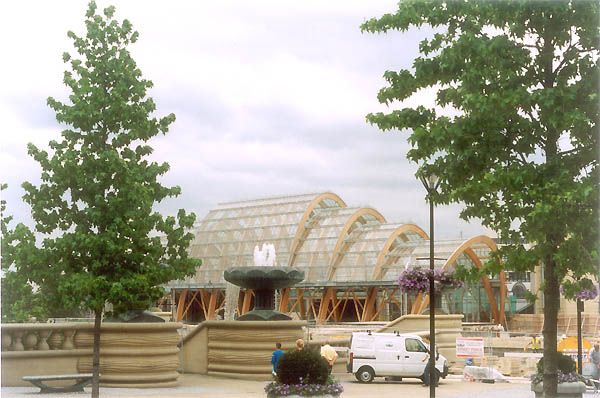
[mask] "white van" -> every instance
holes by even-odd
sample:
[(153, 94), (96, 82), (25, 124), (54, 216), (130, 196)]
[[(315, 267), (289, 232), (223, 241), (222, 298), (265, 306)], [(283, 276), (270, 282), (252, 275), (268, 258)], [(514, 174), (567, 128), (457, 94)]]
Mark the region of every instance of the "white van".
[[(354, 374), (357, 380), (364, 383), (369, 383), (376, 377), (388, 377), (398, 380), (405, 378), (417, 378), (422, 380), (425, 384), (429, 385), (429, 372), (427, 367), (429, 358), (429, 348), (419, 335), (390, 333), (355, 332), (352, 334), (347, 367), (347, 371)], [(448, 363), (446, 358), (437, 353), (436, 364), (437, 376), (435, 381), (436, 385), (440, 377), (445, 378), (448, 373)]]

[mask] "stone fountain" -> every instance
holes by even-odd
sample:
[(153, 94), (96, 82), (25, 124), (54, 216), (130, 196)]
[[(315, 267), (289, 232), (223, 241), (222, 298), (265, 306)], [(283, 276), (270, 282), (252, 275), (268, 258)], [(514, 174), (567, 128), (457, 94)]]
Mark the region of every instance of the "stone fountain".
[[(285, 350), (294, 349), (296, 339), (306, 338), (305, 328), (308, 326), (306, 321), (294, 320), (282, 313), (274, 310), (274, 289), (290, 287), (304, 279), (304, 273), (294, 268), (276, 266), (275, 247), (271, 244), (263, 244), (261, 249), (257, 246), (254, 251), (254, 266), (228, 268), (224, 273), (224, 278), (231, 287), (239, 286), (254, 291), (254, 309), (235, 320), (206, 320), (184, 337), (181, 343), (181, 369), (188, 373), (206, 374), (222, 377), (239, 378), (251, 380), (272, 380), (272, 367), (270, 360), (276, 342), (280, 342)], [(229, 303), (237, 308), (239, 291), (234, 292)]]
[(257, 245), (254, 250), (254, 266), (238, 267), (230, 268), (224, 272), (224, 279), (229, 282), (240, 287), (253, 290), (255, 294), (254, 299), (254, 309), (238, 318), (241, 321), (258, 321), (291, 320), (290, 317), (274, 309), (274, 290), (278, 289), (290, 287), (300, 282), (304, 279), (304, 272), (289, 266), (276, 266), (276, 255), (274, 246), (271, 244), (263, 244), (261, 250)]

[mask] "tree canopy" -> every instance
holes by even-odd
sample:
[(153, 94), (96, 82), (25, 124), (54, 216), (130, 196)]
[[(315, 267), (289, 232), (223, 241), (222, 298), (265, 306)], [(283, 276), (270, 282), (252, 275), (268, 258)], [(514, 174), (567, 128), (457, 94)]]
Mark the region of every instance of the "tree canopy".
[[(363, 31), (384, 33), (390, 30), (406, 31), (410, 28), (427, 28), (432, 34), (420, 43), (420, 52), (411, 69), (383, 73), (388, 85), (379, 91), (378, 100), (392, 108), (387, 112), (369, 114), (366, 119), (381, 129), (408, 131), (411, 147), (406, 156), (419, 165), (418, 175), (435, 174), (441, 178), (440, 193), (432, 198), (438, 203), (462, 202), (466, 206), (460, 216), (465, 219), (478, 218), (486, 226), (496, 231), (501, 241), (509, 244), (502, 247), (483, 272), (497, 271), (502, 267), (529, 271), (537, 264), (544, 263), (546, 340), (555, 341), (560, 282), (568, 275), (583, 287), (589, 286), (588, 276), (598, 275), (599, 215), (598, 123), (599, 45), (599, 4), (594, 1), (405, 1), (400, 2), (396, 12), (366, 21), (362, 26)], [(401, 102), (424, 91), (435, 91), (436, 105), (404, 106)], [(555, 362), (550, 359), (549, 377), (556, 372)], [(545, 385), (557, 383), (545, 378)]]
[(85, 21), (86, 35), (80, 36), (68, 31), (76, 54), (63, 53), (63, 59), (68, 67), (64, 74), (64, 83), (70, 90), (68, 103), (49, 97), (47, 103), (56, 113), (56, 120), (66, 127), (60, 139), (51, 141), (47, 150), (28, 144), (28, 153), (41, 165), (41, 182), (39, 186), (26, 182), (24, 199), (31, 207), (38, 244), (30, 245), (33, 236), (26, 234), (12, 247), (27, 246), (26, 257), (13, 257), (16, 272), (26, 273), (29, 280), (44, 289), (49, 284), (55, 284), (59, 300), (67, 306), (80, 306), (100, 313), (108, 301), (116, 313), (131, 309), (145, 309), (164, 294), (161, 284), (192, 274), (200, 261), (188, 257), (187, 250), (193, 235), (190, 231), (196, 215), (181, 210), (174, 216), (164, 217), (152, 208), (159, 201), (180, 195), (180, 187), (164, 187), (159, 180), (169, 169), (168, 164), (150, 160), (153, 149), (147, 142), (159, 134), (165, 134), (175, 119), (173, 113), (163, 117), (155, 117), (156, 105), (147, 93), (153, 84), (146, 80), (127, 49), (139, 37), (128, 20), (118, 21), (114, 18), (114, 7), (108, 7), (99, 15), (94, 2), (90, 2)]
[[(0, 199), (0, 222), (1, 244), (0, 252), (2, 257), (1, 264), (2, 273), (1, 304), (2, 322), (24, 322), (33, 318), (44, 319), (48, 317), (48, 310), (51, 306), (46, 299), (52, 296), (43, 294), (31, 284), (27, 273), (23, 266), (20, 273), (15, 270), (14, 263), (25, 264), (30, 264), (29, 256), (35, 251), (35, 237), (31, 230), (21, 223), (14, 227), (10, 225), (13, 217), (6, 213), (6, 200)], [(7, 184), (0, 184), (0, 190), (6, 189)]]

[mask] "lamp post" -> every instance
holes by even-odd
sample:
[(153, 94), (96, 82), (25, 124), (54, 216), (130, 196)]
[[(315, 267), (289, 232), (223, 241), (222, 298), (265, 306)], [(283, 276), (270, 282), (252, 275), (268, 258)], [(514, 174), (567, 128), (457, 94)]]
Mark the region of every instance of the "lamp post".
[(419, 177), (425, 188), (427, 190), (430, 207), (430, 227), (429, 231), (430, 245), (430, 252), (429, 256), (431, 276), (430, 274), (429, 305), (429, 317), (430, 329), (429, 333), (430, 341), (429, 374), (429, 382), (430, 398), (435, 398), (436, 374), (435, 362), (436, 360), (435, 333), (435, 300), (434, 277), (434, 271), (435, 267), (434, 262), (434, 204), (432, 196), (436, 192), (440, 182), (439, 177), (433, 174)]
[(577, 360), (578, 374), (582, 375), (582, 336), (581, 329), (582, 323), (581, 314), (584, 310), (584, 301), (578, 298), (576, 302), (577, 304)]

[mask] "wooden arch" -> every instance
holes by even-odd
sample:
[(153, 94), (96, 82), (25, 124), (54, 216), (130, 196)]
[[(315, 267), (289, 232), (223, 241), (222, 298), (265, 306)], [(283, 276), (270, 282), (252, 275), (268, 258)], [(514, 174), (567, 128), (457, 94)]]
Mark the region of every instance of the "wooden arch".
[(347, 251), (348, 246), (346, 240), (347, 236), (352, 232), (355, 223), (360, 221), (361, 217), (368, 215), (372, 216), (381, 223), (385, 223), (386, 221), (383, 215), (373, 208), (361, 208), (352, 214), (343, 227), (339, 235), (330, 260), (327, 275), (327, 280), (331, 280), (335, 273), (340, 262)]
[[(464, 253), (473, 263), (478, 268), (482, 267), (481, 259), (477, 256), (472, 247), (476, 244), (485, 244), (492, 251), (497, 251), (497, 246), (494, 240), (487, 236), (483, 235), (479, 235), (469, 239), (461, 244), (451, 255), (446, 261), (442, 269), (445, 270), (449, 268), (453, 265), (460, 255)], [(500, 290), (500, 304), (498, 305), (492, 290), (491, 283), (489, 279), (486, 275), (482, 276), (481, 281), (484, 287), (489, 302), (492, 315), (496, 322), (504, 325), (506, 323), (505, 308), (504, 310), (507, 290), (506, 285), (506, 278), (503, 270), (499, 272)], [(420, 313), (426, 308), (429, 300), (428, 295), (425, 295), (418, 311)]]
[(301, 242), (303, 242), (308, 232), (306, 225), (307, 221), (312, 217), (314, 211), (324, 200), (329, 199), (334, 201), (342, 208), (347, 207), (346, 203), (337, 195), (331, 192), (327, 192), (319, 195), (310, 202), (299, 222), (295, 236), (290, 247), (290, 258), (287, 266), (293, 266), (297, 255), (297, 250)]
[(392, 232), (378, 255), (372, 276), (373, 280), (382, 280), (386, 256), (390, 251), (394, 249), (394, 243), (399, 236), (403, 241), (407, 241), (406, 232), (413, 232), (420, 236), (424, 240), (429, 240), (429, 238), (425, 231), (415, 224), (403, 224)]

